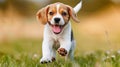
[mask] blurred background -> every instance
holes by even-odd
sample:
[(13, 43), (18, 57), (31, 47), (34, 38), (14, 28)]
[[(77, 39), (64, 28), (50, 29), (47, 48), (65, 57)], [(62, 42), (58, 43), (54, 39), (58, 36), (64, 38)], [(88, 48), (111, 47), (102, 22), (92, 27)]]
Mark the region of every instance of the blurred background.
[[(44, 7), (49, 4), (53, 3), (58, 2), (58, 1), (69, 5), (73, 7), (80, 1), (78, 0), (0, 0), (0, 51), (1, 55), (3, 53), (14, 55), (24, 54), (37, 54), (41, 56), (41, 47), (43, 35), (43, 32), (44, 26), (37, 21), (36, 18), (36, 12), (43, 7)], [(79, 53), (92, 51), (99, 50), (103, 50), (101, 51), (108, 50), (119, 50), (120, 48), (120, 0), (83, 0), (83, 3), (82, 8), (78, 14), (77, 15), (81, 22), (79, 23), (74, 23), (74, 21), (72, 21), (72, 26), (74, 33), (75, 38), (77, 43), (76, 48), (75, 55), (79, 55)]]

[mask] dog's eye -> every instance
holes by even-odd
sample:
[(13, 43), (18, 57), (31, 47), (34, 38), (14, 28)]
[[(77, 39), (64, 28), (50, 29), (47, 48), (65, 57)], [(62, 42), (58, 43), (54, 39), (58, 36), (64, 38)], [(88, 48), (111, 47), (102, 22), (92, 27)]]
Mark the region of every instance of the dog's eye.
[(49, 15), (53, 15), (54, 13), (53, 12), (49, 12)]
[(62, 12), (62, 15), (65, 16), (68, 14), (66, 12)]

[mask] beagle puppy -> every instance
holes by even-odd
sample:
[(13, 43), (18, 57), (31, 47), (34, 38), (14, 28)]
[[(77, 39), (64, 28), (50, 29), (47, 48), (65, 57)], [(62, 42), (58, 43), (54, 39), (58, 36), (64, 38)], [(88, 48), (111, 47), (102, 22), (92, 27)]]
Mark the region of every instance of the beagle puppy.
[(82, 1), (80, 1), (73, 9), (71, 6), (67, 5), (64, 4), (59, 2), (52, 4), (49, 5), (41, 9), (37, 12), (37, 18), (39, 21), (40, 22), (45, 25), (44, 30), (44, 36), (42, 46), (42, 54), (43, 54), (41, 59), (40, 62), (41, 63), (47, 63), (55, 61), (56, 55), (56, 50), (61, 56), (65, 56), (71, 59), (73, 59), (74, 49), (75, 45), (75, 41), (73, 37), (73, 33), (71, 27), (70, 18), (72, 18), (75, 22), (79, 22), (79, 20), (76, 15), (77, 12), (81, 9)]

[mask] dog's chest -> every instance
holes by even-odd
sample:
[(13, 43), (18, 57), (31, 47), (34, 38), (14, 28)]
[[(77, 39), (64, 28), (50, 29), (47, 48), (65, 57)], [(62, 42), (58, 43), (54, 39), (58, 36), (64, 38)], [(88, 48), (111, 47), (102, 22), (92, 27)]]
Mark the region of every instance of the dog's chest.
[(54, 43), (53, 48), (57, 50), (60, 46), (60, 42), (58, 40), (54, 41)]

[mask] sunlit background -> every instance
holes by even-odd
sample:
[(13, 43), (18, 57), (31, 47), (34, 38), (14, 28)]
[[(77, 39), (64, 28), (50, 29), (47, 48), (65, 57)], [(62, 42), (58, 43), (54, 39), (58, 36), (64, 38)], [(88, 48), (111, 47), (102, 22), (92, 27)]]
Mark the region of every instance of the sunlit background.
[[(78, 0), (0, 0), (0, 51), (1, 55), (3, 53), (14, 55), (25, 54), (37, 54), (41, 56), (41, 46), (42, 42), (44, 25), (43, 25), (36, 20), (36, 12), (43, 7), (44, 7), (49, 4), (53, 3), (58, 2), (58, 1), (69, 5), (73, 7), (80, 1)], [(79, 23), (74, 23), (76, 22), (72, 21), (72, 26), (74, 33), (75, 38), (77, 43), (75, 53), (76, 56), (83, 52), (88, 52), (98, 50), (103, 50), (101, 51), (108, 50), (112, 50), (112, 51), (120, 49), (120, 0), (83, 0), (83, 3), (82, 8), (78, 14), (77, 15), (81, 22)]]

